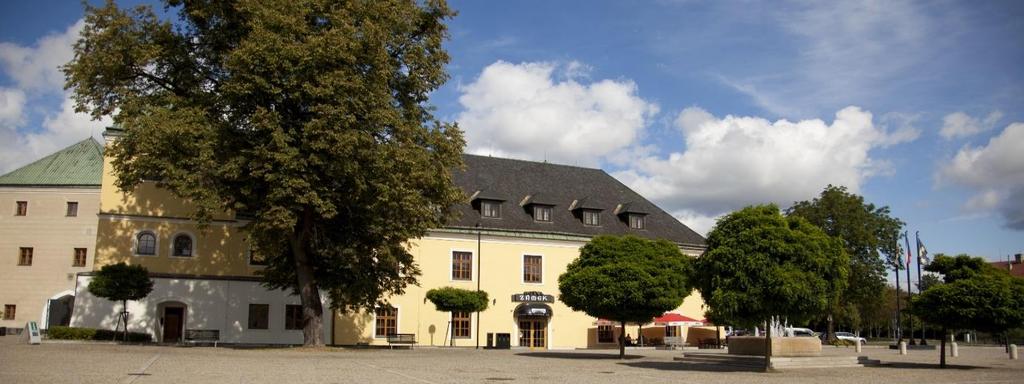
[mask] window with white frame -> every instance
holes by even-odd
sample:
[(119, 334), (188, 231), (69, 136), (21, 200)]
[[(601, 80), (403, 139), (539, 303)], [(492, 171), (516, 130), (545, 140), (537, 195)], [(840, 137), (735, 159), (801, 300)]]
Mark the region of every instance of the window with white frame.
[(599, 211), (595, 210), (582, 210), (582, 217), (584, 225), (589, 226), (599, 226), (600, 224), (599, 215)]
[(501, 216), (500, 202), (496, 201), (486, 200), (482, 200), (480, 204), (481, 210), (481, 216), (489, 218), (500, 218)]
[(533, 205), (533, 216), (535, 221), (546, 222), (552, 222), (551, 214), (552, 216), (552, 206)]
[(543, 283), (542, 271), (542, 256), (536, 255), (523, 255), (523, 281), (526, 283)]

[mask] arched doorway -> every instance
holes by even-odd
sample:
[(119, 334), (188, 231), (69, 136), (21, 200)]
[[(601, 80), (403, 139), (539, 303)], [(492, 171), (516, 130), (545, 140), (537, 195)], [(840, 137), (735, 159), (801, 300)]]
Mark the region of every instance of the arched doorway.
[(183, 303), (175, 301), (165, 301), (157, 305), (157, 312), (159, 316), (159, 328), (160, 342), (167, 343), (179, 343), (183, 341), (183, 337), (187, 315), (187, 306)]
[(69, 290), (57, 294), (48, 299), (45, 306), (41, 324), (43, 324), (44, 329), (48, 329), (52, 326), (69, 326), (75, 297), (73, 291)]
[(540, 303), (524, 303), (517, 306), (514, 312), (518, 326), (519, 334), (519, 346), (523, 347), (546, 349), (549, 336), (547, 331), (548, 325), (548, 321), (552, 314), (550, 306)]

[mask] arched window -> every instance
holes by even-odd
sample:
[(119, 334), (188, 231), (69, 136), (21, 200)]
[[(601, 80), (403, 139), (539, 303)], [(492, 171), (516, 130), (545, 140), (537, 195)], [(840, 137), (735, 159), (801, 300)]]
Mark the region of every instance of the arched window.
[(173, 242), (172, 256), (181, 257), (189, 257), (193, 256), (193, 242), (191, 237), (187, 234), (179, 234), (174, 237)]
[(143, 231), (137, 234), (136, 245), (136, 254), (141, 255), (156, 255), (156, 237), (154, 233), (150, 231)]

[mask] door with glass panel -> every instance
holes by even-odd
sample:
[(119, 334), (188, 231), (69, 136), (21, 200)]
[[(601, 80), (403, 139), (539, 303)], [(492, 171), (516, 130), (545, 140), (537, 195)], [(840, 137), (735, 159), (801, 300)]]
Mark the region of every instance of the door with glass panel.
[(519, 322), (519, 331), (520, 335), (519, 345), (522, 347), (528, 347), (532, 349), (537, 348), (542, 349), (546, 348), (546, 319), (521, 319)]

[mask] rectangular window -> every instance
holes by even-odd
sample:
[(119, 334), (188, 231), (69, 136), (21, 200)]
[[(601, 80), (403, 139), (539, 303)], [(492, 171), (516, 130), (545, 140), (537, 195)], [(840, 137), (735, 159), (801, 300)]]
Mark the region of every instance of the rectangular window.
[(76, 217), (78, 212), (78, 202), (67, 202), (67, 205), (66, 216), (71, 217)]
[(17, 201), (16, 204), (16, 210), (15, 215), (18, 216), (26, 216), (27, 214), (27, 209), (28, 205), (27, 201)]
[(397, 328), (397, 323), (398, 309), (393, 307), (387, 306), (389, 307), (378, 307), (375, 311), (376, 316), (375, 325), (375, 337), (387, 337), (385, 336), (398, 333)]
[(589, 210), (583, 210), (583, 221), (585, 225), (590, 226), (600, 226), (599, 217), (599, 211)]
[(456, 251), (452, 253), (452, 280), (472, 280), (472, 253)]
[(299, 330), (303, 329), (303, 322), (302, 305), (285, 305), (285, 330)]
[(481, 214), (483, 217), (496, 218), (500, 218), (500, 202), (492, 201), (481, 201)]
[(530, 255), (524, 255), (523, 264), (523, 281), (527, 283), (542, 283), (542, 256)]
[(87, 248), (74, 248), (74, 252), (73, 267), (82, 267), (86, 266), (87, 254)]
[(33, 248), (29, 247), (21, 247), (19, 254), (19, 261), (18, 265), (23, 266), (31, 266), (33, 259)]
[(538, 206), (534, 205), (533, 208), (534, 221), (551, 222), (552, 207), (548, 206)]
[(248, 323), (248, 329), (256, 329), (265, 330), (269, 328), (269, 304), (249, 304)]
[(453, 336), (456, 338), (470, 338), (471, 330), (471, 313), (467, 312), (452, 312)]
[(14, 320), (16, 315), (16, 305), (6, 304), (8, 305), (4, 305), (4, 309), (3, 320)]
[(645, 229), (645, 217), (642, 215), (629, 215), (629, 222), (630, 228), (637, 229)]
[(599, 325), (598, 328), (598, 343), (610, 343), (614, 342), (614, 327), (610, 325)]

